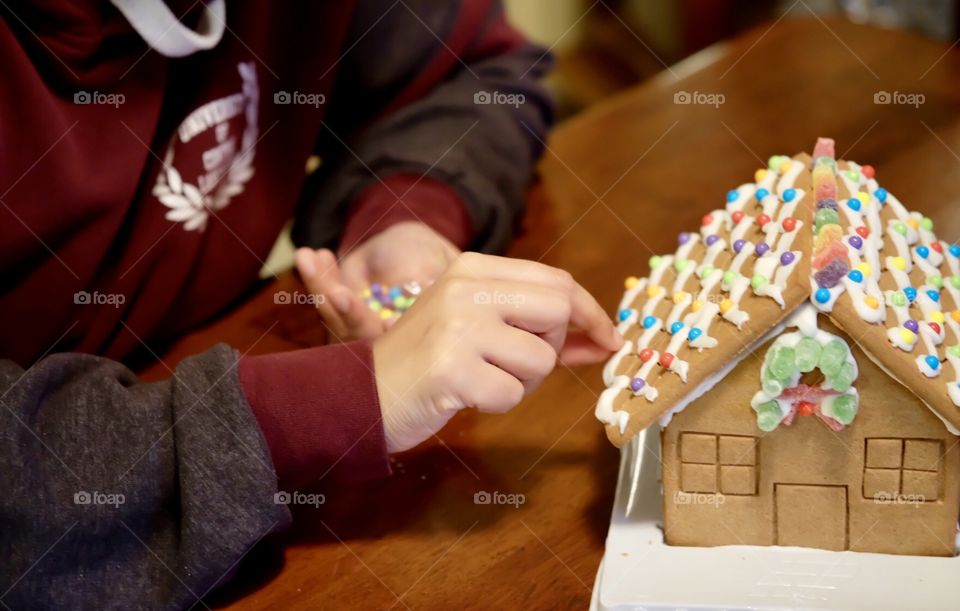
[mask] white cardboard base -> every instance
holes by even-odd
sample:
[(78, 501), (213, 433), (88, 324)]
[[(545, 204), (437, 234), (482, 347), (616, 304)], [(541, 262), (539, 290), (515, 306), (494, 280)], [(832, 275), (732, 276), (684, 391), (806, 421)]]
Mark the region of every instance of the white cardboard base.
[(668, 546), (663, 541), (658, 430), (642, 433), (623, 449), (615, 502), (604, 555), (594, 586), (591, 610), (602, 611), (698, 609), (918, 609), (960, 609), (960, 557), (944, 558), (903, 556), (784, 547), (732, 546), (705, 548)]

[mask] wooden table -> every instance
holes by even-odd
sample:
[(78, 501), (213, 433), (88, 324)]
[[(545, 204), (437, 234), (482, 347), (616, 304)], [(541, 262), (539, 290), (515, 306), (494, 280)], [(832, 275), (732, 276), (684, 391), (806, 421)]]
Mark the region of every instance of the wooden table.
[[(569, 269), (606, 307), (615, 308), (625, 275), (646, 273), (649, 254), (674, 250), (676, 232), (695, 227), (704, 212), (722, 205), (726, 190), (748, 180), (770, 154), (809, 151), (818, 135), (835, 137), (839, 154), (876, 166), (879, 180), (908, 205), (933, 215), (944, 239), (960, 237), (959, 195), (960, 152), (960, 53), (911, 35), (817, 20), (797, 6), (798, 17), (764, 25), (731, 42), (710, 49), (555, 129), (541, 167), (542, 184), (532, 191), (525, 233), (509, 253)], [(592, 415), (600, 383), (600, 366), (555, 372), (534, 396), (503, 418), (462, 413), (431, 443), (395, 459), (393, 478), (349, 489), (326, 488), (327, 505), (298, 513), (295, 528), (281, 539), (287, 546), (262, 545), (249, 556), (236, 580), (211, 603), (251, 609), (274, 608), (569, 608), (586, 608), (603, 551), (619, 458)], [(324, 341), (313, 311), (273, 305), (273, 290), (297, 286), (289, 274), (226, 319), (181, 342), (164, 358), (169, 365), (220, 340), (256, 353), (313, 345)], [(521, 507), (475, 504), (473, 496), (480, 491), (525, 495)], [(675, 91), (723, 94), (721, 106), (674, 104)], [(873, 103), (875, 91), (924, 94), (921, 106)], [(158, 365), (147, 373), (155, 377), (166, 372)]]

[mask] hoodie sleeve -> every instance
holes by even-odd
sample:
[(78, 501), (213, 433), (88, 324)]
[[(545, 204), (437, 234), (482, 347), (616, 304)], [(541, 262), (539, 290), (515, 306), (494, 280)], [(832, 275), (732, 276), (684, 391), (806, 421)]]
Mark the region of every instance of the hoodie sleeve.
[(78, 354), (54, 354), (25, 370), (9, 361), (0, 361), (0, 559), (0, 598), (7, 608), (185, 609), (193, 606), (217, 584), (225, 580), (245, 553), (264, 536), (290, 523), (288, 506), (276, 502), (277, 481), (268, 447), (238, 381), (236, 352), (222, 345), (182, 362), (169, 380), (143, 384), (124, 366), (100, 357)]
[(451, 2), (412, 0), (391, 5), (374, 0), (360, 0), (331, 99), (331, 109), (316, 148), (324, 163), (308, 183), (293, 232), (297, 245), (334, 247), (343, 239), (350, 245), (396, 221), (422, 220), (462, 247), (485, 251), (501, 251), (508, 245), (523, 208), (525, 193), (552, 117), (552, 101), (539, 80), (551, 65), (547, 51), (529, 43), (508, 24), (499, 0), (462, 0)]

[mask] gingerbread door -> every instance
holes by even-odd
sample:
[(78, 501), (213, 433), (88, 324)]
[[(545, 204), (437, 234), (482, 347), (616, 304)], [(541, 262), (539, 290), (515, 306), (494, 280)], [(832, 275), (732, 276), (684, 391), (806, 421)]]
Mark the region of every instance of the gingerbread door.
[(813, 547), (830, 550), (844, 550), (848, 548), (847, 486), (834, 486), (787, 484), (775, 484), (776, 538), (776, 545)]

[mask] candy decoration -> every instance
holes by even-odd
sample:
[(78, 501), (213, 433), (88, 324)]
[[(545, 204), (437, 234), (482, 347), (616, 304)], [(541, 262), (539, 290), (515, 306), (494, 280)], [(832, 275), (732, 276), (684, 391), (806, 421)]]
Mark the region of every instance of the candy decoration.
[(705, 243), (708, 247), (714, 245), (712, 244), (716, 243), (719, 238), (717, 235), (710, 235), (705, 238)]
[(903, 288), (903, 292), (909, 302), (915, 301), (917, 296), (917, 290), (910, 286)]
[(821, 304), (825, 304), (830, 301), (831, 295), (829, 290), (825, 288), (819, 288), (815, 293), (815, 298), (817, 302)]
[(917, 321), (913, 319), (909, 319), (905, 321), (903, 326), (908, 329), (914, 333), (917, 333), (919, 330), (919, 326)]
[(632, 312), (632, 310), (628, 309), (623, 309), (619, 311), (618, 316), (619, 321), (623, 322), (629, 318)]
[[(728, 203), (732, 203), (736, 201), (739, 195), (737, 191), (735, 190), (731, 190), (727, 192), (726, 200)], [(759, 183), (759, 178), (758, 181)]]
[(688, 339), (692, 341), (696, 339), (701, 336), (703, 332), (702, 329), (696, 327), (692, 327), (688, 333)]
[(865, 165), (861, 167), (862, 174), (868, 179), (873, 179), (875, 176), (875, 169), (870, 165)]
[(679, 332), (684, 326), (683, 322), (678, 321), (673, 323), (670, 327), (670, 332), (671, 334), (675, 334)]
[(645, 385), (645, 381), (641, 378), (637, 377), (633, 377), (630, 383), (630, 387), (632, 391), (636, 393), (643, 389)]
[(770, 246), (765, 242), (760, 242), (755, 246), (755, 251), (758, 256), (762, 256), (770, 250)]
[(856, 235), (849, 237), (848, 240), (851, 246), (858, 250), (862, 249), (863, 243), (862, 238)]
[[(794, 253), (790, 251), (785, 251), (780, 258), (781, 265), (787, 266), (793, 263), (795, 259)], [(960, 277), (956, 278), (960, 279)]]
[(659, 364), (664, 368), (669, 369), (674, 360), (674, 355), (667, 352), (665, 352), (660, 355)]
[(683, 245), (690, 241), (691, 234), (688, 232), (682, 232), (678, 234), (678, 244)]
[(764, 226), (771, 220), (769, 216), (765, 214), (760, 214), (757, 218), (757, 222), (758, 226), (762, 228)]
[(960, 245), (956, 244), (952, 244), (949, 248), (949, 252), (953, 257), (957, 257), (960, 258)]
[(796, 227), (797, 220), (793, 217), (786, 217), (782, 223), (783, 230), (786, 232), (792, 232)]
[(860, 211), (862, 204), (858, 199), (854, 198), (850, 198), (847, 202), (848, 207), (856, 212)]
[(838, 284), (843, 277), (847, 275), (850, 270), (848, 262), (843, 259), (838, 258), (833, 260), (825, 267), (814, 274), (815, 281), (819, 287), (826, 288), (832, 288)]
[(746, 241), (742, 239), (737, 239), (733, 244), (733, 248), (735, 253), (739, 254), (742, 249), (746, 243)]
[(796, 190), (792, 188), (787, 188), (784, 192), (782, 196), (784, 202), (788, 203), (792, 201), (796, 196)]
[(886, 201), (888, 194), (886, 189), (882, 188), (877, 188), (873, 194), (876, 199), (882, 204)]
[(652, 327), (656, 324), (657, 320), (654, 316), (647, 316), (643, 318), (642, 324), (645, 329), (648, 329)]
[(938, 357), (934, 355), (928, 355), (924, 357), (926, 363), (930, 368), (934, 370), (938, 369), (940, 365), (940, 361)]
[(929, 249), (925, 246), (919, 246), (915, 249), (916, 252), (921, 258), (926, 259), (928, 258), (930, 253)]
[(745, 215), (743, 211), (737, 210), (731, 214), (731, 218), (734, 223), (737, 224), (741, 222)]
[(854, 269), (849, 272), (848, 277), (853, 281), (859, 283), (863, 282), (863, 275), (861, 271)]
[(637, 354), (642, 362), (647, 362), (652, 358), (653, 354), (653, 350), (649, 348), (644, 348)]
[(856, 232), (861, 238), (866, 239), (870, 234), (869, 229), (865, 226), (858, 226), (855, 230)]
[[(386, 286), (377, 282), (375, 282), (358, 294), (371, 310), (377, 313), (382, 320), (387, 320), (403, 314), (413, 305), (422, 290), (418, 282), (411, 282), (398, 286)], [(621, 321), (630, 315), (631, 310), (622, 310), (617, 314)], [(630, 284), (630, 278), (628, 278), (624, 285)], [(634, 284), (638, 279), (633, 278)]]
[(765, 188), (761, 188), (757, 189), (755, 193), (755, 197), (758, 202), (762, 202), (763, 199), (768, 195), (769, 195), (769, 191)]

